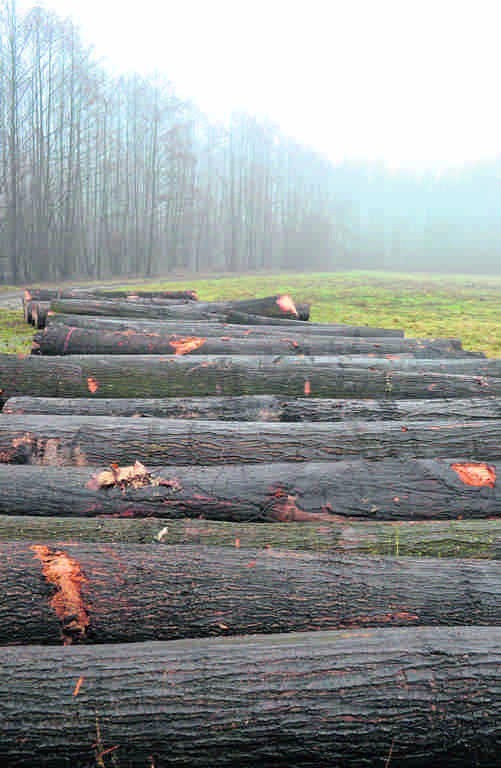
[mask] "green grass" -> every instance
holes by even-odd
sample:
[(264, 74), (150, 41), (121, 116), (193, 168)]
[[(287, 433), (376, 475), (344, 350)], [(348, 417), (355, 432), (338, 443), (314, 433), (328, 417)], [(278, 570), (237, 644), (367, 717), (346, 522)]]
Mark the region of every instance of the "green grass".
[[(291, 274), (264, 274), (239, 276), (221, 276), (198, 280), (151, 280), (143, 282), (125, 282), (114, 287), (163, 289), (197, 288), (201, 300), (234, 299), (289, 291), (298, 302), (309, 302), (312, 306), (311, 321), (334, 322), (395, 328), (402, 327), (408, 337), (456, 337), (461, 339), (465, 349), (480, 351), (492, 357), (501, 356), (501, 276), (443, 275), (366, 272), (346, 272), (342, 273)], [(32, 333), (15, 321), (22, 313), (0, 313), (0, 351), (27, 351)]]
[(25, 353), (30, 351), (34, 332), (33, 328), (25, 323), (22, 310), (10, 310), (0, 309), (0, 352), (5, 353)]

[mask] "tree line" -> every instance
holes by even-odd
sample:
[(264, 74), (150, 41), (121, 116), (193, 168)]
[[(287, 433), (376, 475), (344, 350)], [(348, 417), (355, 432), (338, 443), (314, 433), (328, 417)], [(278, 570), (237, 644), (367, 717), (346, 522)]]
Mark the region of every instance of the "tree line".
[[(276, 125), (243, 113), (233, 114), (226, 125), (211, 122), (195, 105), (179, 98), (172, 83), (162, 76), (112, 75), (97, 61), (91, 49), (83, 43), (75, 24), (39, 7), (21, 16), (13, 0), (0, 4), (0, 280), (6, 282), (162, 274), (181, 269), (190, 271), (319, 270), (353, 267), (417, 268), (420, 263), (418, 250), (429, 255), (435, 268), (442, 243), (450, 243), (451, 220), (430, 210), (424, 218), (397, 210), (409, 191), (423, 190), (422, 179), (391, 180), (383, 173), (376, 187), (370, 168), (336, 167), (325, 157), (284, 134)], [(499, 260), (499, 216), (480, 231), (494, 267)], [(479, 250), (470, 230), (459, 260), (467, 266), (473, 248)], [(431, 208), (426, 194), (417, 206)], [(428, 190), (434, 193), (438, 187), (434, 182)]]

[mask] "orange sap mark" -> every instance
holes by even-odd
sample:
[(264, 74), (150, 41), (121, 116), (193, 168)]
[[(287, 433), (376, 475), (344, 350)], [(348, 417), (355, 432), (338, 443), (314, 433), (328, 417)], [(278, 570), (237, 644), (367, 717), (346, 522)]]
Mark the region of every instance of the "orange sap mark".
[(90, 621), (88, 611), (81, 594), (82, 586), (87, 580), (83, 574), (79, 563), (60, 550), (52, 550), (44, 545), (34, 545), (30, 547), (42, 564), (42, 572), (47, 582), (55, 588), (55, 592), (50, 601), (51, 606), (61, 623), (62, 637), (65, 645), (85, 638)]
[(304, 384), (304, 392), (305, 396), (307, 396), (311, 394), (311, 386), (309, 380), (306, 380)]
[(496, 482), (496, 472), (494, 467), (485, 463), (477, 462), (465, 463), (454, 463), (450, 466), (458, 475), (462, 482), (470, 486), (483, 487), (483, 486), (494, 487)]
[(188, 337), (186, 338), (182, 338), (178, 340), (169, 342), (170, 346), (174, 349), (176, 355), (183, 355), (193, 351), (201, 347), (206, 342), (206, 338), (192, 337)]
[(297, 310), (293, 300), (289, 295), (282, 295), (277, 298), (276, 302), (279, 307), (283, 312), (287, 313), (291, 313), (298, 316)]
[(95, 394), (99, 388), (99, 383), (96, 379), (92, 377), (88, 377), (87, 380), (87, 385), (89, 390), (91, 394)]

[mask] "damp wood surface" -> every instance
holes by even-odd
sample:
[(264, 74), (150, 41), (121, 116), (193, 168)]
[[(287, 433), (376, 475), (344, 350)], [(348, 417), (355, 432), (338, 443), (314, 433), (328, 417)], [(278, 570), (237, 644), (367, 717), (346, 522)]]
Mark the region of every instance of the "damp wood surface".
[(286, 424), (267, 422), (224, 422), (201, 420), (183, 421), (178, 419), (76, 416), (59, 416), (2, 414), (0, 421), (0, 456), (3, 463), (78, 466), (110, 464), (128, 465), (138, 461), (151, 466), (172, 465), (258, 464), (282, 461), (286, 462), (331, 461), (353, 458), (379, 459), (388, 458), (436, 458), (442, 456), (453, 456), (465, 461), (495, 462), (501, 460), (501, 424), (496, 420), (480, 420), (472, 422), (440, 421), (419, 421), (315, 423)]
[(105, 315), (119, 316), (185, 319), (189, 320), (200, 319), (205, 319), (211, 315), (225, 317), (232, 311), (271, 318), (298, 320), (298, 314), (293, 301), (289, 296), (275, 295), (270, 297), (232, 301), (216, 302), (187, 301), (178, 303), (174, 300), (146, 300), (131, 301), (98, 297), (57, 299), (51, 300), (51, 310), (57, 312), (67, 312), (75, 314)]
[(326, 765), (354, 768), (391, 762), (415, 768), (475, 766), (493, 768), (499, 755), (499, 723), (501, 716), (501, 629), (492, 627), (418, 627), (373, 629), (146, 643), (108, 644), (72, 647), (11, 646), (3, 649), (0, 671), (0, 707), (3, 713), (0, 759), (12, 768), (31, 768), (94, 765), (96, 756), (115, 746), (119, 766), (143, 766), (146, 755), (151, 755), (156, 765), (204, 768), (209, 765), (278, 768)]
[(0, 542), (0, 577), (4, 588), (0, 612), (0, 643), (17, 644), (130, 642), (200, 637), (382, 626), (483, 625), (501, 625), (501, 565), (499, 561), (422, 558), (388, 558), (330, 555), (271, 549), (246, 549), (200, 545), (166, 546), (63, 543), (56, 545), (26, 541)]
[[(333, 518), (329, 523), (259, 523), (233, 522), (186, 518), (166, 520), (160, 517), (120, 518), (107, 516), (87, 517), (61, 517), (29, 514), (17, 515), (0, 515), (0, 540), (30, 539), (51, 542), (100, 542), (159, 545), (198, 544), (245, 548), (255, 547), (349, 554), (366, 554), (398, 557), (444, 557), (490, 559), (501, 559), (501, 519), (407, 521), (369, 521), (356, 518)], [(32, 512), (39, 507), (34, 504)]]
[[(153, 466), (112, 464), (108, 468), (63, 466), (18, 465), (0, 464), (0, 513), (54, 516), (96, 516), (181, 518), (188, 517), (239, 522), (338, 522), (340, 517), (357, 517), (369, 521), (380, 520), (487, 519), (501, 516), (499, 462), (492, 463), (457, 459), (407, 459), (389, 458), (376, 461), (346, 460), (336, 462), (272, 463), (204, 466)], [(68, 461), (61, 443), (51, 459), (54, 463)]]
[[(445, 364), (440, 360), (389, 360), (382, 358), (360, 358), (244, 356), (207, 356), (203, 357), (148, 355), (110, 355), (28, 356), (0, 355), (0, 397), (4, 400), (13, 395), (76, 397), (128, 397), (219, 396), (270, 394), (293, 397), (325, 397), (398, 399), (501, 396), (501, 378), (480, 374), (484, 368), (490, 374), (498, 372), (501, 361), (451, 360), (450, 366), (459, 365), (464, 374), (447, 373), (439, 368)], [(468, 375), (464, 366), (473, 362), (474, 366)]]
[(111, 398), (70, 398), (21, 396), (9, 398), (3, 406), (3, 414), (32, 414), (155, 417), (238, 421), (315, 422), (333, 422), (358, 419), (367, 421), (444, 419), (469, 420), (501, 418), (501, 398), (496, 397), (390, 400), (365, 400), (334, 398), (293, 398), (274, 395), (246, 395), (233, 397)]
[(58, 324), (106, 330), (124, 330), (131, 329), (144, 332), (153, 331), (164, 333), (178, 333), (198, 335), (219, 336), (228, 333), (236, 338), (280, 336), (288, 335), (292, 332), (299, 338), (335, 337), (367, 339), (404, 340), (403, 331), (375, 327), (330, 323), (292, 322), (276, 320), (261, 318), (249, 316), (249, 323), (228, 323), (214, 315), (204, 320), (183, 321), (166, 319), (130, 318), (96, 315), (81, 315), (50, 311), (47, 320), (49, 326)]
[(452, 340), (430, 340), (380, 339), (376, 340), (345, 337), (296, 337), (294, 333), (266, 337), (234, 336), (228, 331), (218, 335), (205, 336), (191, 332), (163, 333), (157, 330), (107, 330), (99, 328), (82, 328), (70, 325), (54, 324), (35, 334), (31, 354), (54, 355), (91, 354), (176, 354), (219, 355), (346, 355), (371, 354), (375, 356), (405, 354), (419, 359), (442, 358), (471, 358), (473, 354), (464, 351)]

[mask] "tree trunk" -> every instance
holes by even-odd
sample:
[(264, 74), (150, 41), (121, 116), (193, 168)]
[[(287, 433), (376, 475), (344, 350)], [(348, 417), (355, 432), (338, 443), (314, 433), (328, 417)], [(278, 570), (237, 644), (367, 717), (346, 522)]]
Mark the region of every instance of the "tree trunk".
[(226, 322), (234, 324), (259, 325), (269, 324), (270, 325), (279, 325), (285, 328), (295, 327), (299, 328), (312, 329), (316, 328), (320, 329), (329, 327), (338, 328), (351, 328), (350, 332), (346, 332), (342, 335), (364, 336), (371, 335), (382, 336), (404, 337), (404, 330), (397, 328), (373, 328), (369, 326), (358, 326), (338, 324), (328, 324), (305, 322), (298, 320), (295, 321), (283, 318), (279, 318), (266, 320), (259, 316), (232, 309), (227, 312)]
[(252, 547), (348, 554), (364, 554), (398, 557), (420, 557), (501, 559), (501, 523), (500, 519), (378, 522), (333, 516), (328, 525), (322, 523), (257, 523), (210, 521), (189, 518), (169, 520), (167, 524), (165, 518), (61, 517), (24, 515), (0, 515), (0, 540), (31, 539), (41, 541), (67, 542), (71, 541), (125, 544), (198, 544), (248, 548)]
[[(144, 446), (127, 453), (126, 439), (138, 441), (138, 432), (126, 430), (123, 438), (117, 434), (112, 446), (104, 446), (101, 438), (91, 442), (98, 430), (79, 419), (74, 431), (62, 438), (62, 431), (39, 430), (24, 434), (19, 430), (8, 432), (14, 448), (2, 452), (2, 458), (44, 466), (12, 466), (0, 463), (0, 512), (4, 514), (70, 515), (156, 516), (163, 518), (195, 517), (233, 521), (335, 521), (340, 516), (354, 516), (369, 519), (416, 519), (487, 518), (501, 515), (501, 500), (496, 465), (483, 462), (436, 459), (386, 459), (378, 461), (354, 460), (330, 462), (280, 463), (198, 467), (197, 463), (215, 464), (220, 454), (197, 454), (188, 436), (185, 447), (175, 452), (164, 447), (164, 456), (170, 458), (171, 466), (157, 468), (150, 472), (141, 464), (126, 472), (77, 467), (87, 461), (124, 464), (146, 455), (145, 461), (157, 466), (162, 437), (144, 431)], [(242, 460), (266, 461), (259, 451), (247, 456), (241, 451)], [(236, 447), (227, 460), (235, 461)], [(410, 451), (423, 451), (415, 444)], [(0, 431), (2, 447), (6, 444)]]
[(245, 312), (249, 311), (257, 316), (269, 318), (286, 319), (298, 321), (297, 311), (290, 297), (278, 295), (261, 299), (253, 299), (238, 301), (216, 302), (190, 302), (177, 305), (159, 302), (141, 302), (90, 297), (86, 298), (56, 299), (52, 301), (51, 309), (56, 312), (64, 312), (88, 315), (106, 315), (126, 317), (141, 317), (185, 319), (203, 319), (214, 315), (224, 316), (231, 311)]
[(241, 421), (288, 422), (334, 422), (358, 419), (368, 421), (448, 419), (463, 421), (501, 418), (501, 399), (492, 397), (463, 399), (399, 400), (364, 400), (309, 398), (289, 398), (270, 395), (248, 395), (232, 397), (129, 398), (71, 398), (22, 396), (9, 398), (3, 408), (3, 414), (35, 414), (146, 417)]
[(0, 607), (0, 643), (15, 644), (138, 642), (202, 637), (383, 626), (494, 625), (501, 623), (501, 564), (495, 561), (419, 558), (344, 557), (267, 549), (240, 550), (235, 548), (194, 545), (159, 547), (149, 545), (65, 544), (50, 546), (31, 541), (0, 542), (0, 578), (4, 592)]
[(121, 766), (174, 765), (184, 768), (228, 767), (255, 768), (310, 768), (321, 765), (348, 768), (394, 764), (408, 768), (467, 768), (493, 768), (499, 756), (498, 724), (501, 717), (500, 675), (501, 665), (501, 629), (494, 627), (405, 627), (193, 640), (131, 644), (106, 644), (68, 648), (28, 646), (4, 647), (0, 672), (0, 705), (4, 713), (0, 757), (11, 768), (26, 768), (100, 765), (112, 751)]
[(95, 297), (109, 298), (113, 299), (126, 298), (132, 298), (136, 297), (140, 298), (179, 299), (191, 301), (198, 301), (197, 291), (188, 289), (182, 290), (170, 290), (150, 291), (141, 289), (136, 291), (131, 289), (127, 290), (113, 290), (93, 289), (88, 292)]
[(36, 334), (33, 341), (32, 354), (53, 355), (88, 354), (169, 354), (238, 355), (363, 355), (405, 354), (420, 358), (466, 358), (470, 354), (457, 349), (447, 340), (407, 340), (390, 338), (376, 341), (346, 337), (296, 337), (293, 333), (288, 336), (266, 338), (232, 337), (231, 332), (209, 337), (147, 331), (143, 332), (132, 330), (112, 331), (55, 324)]
[[(403, 370), (402, 366), (410, 362), (370, 358), (365, 366), (362, 356), (356, 366), (333, 358), (214, 356), (205, 357), (129, 355), (95, 356), (91, 355), (54, 357), (34, 356), (22, 357), (4, 354), (0, 356), (0, 394), (4, 400), (15, 394), (42, 396), (84, 397), (91, 395), (98, 397), (123, 397), (222, 396), (274, 394), (291, 397), (317, 397), (380, 398), (388, 400), (407, 398), (458, 398), (501, 395), (501, 379), (475, 375), (453, 375), (429, 369), (433, 363), (440, 365), (441, 361), (413, 361), (415, 370)], [(496, 361), (472, 361), (479, 367)], [(465, 362), (457, 359), (449, 364)]]
[(0, 461), (7, 463), (73, 466), (120, 464), (133, 464), (136, 460), (156, 466), (171, 465), (259, 464), (282, 461), (288, 462), (333, 461), (352, 458), (380, 459), (385, 458), (425, 458), (456, 457), (465, 462), (485, 461), (494, 462), (501, 460), (501, 423), (496, 420), (457, 423), (445, 421), (421, 422), (378, 422), (294, 424), (247, 422), (188, 421), (169, 419), (133, 419), (126, 417), (3, 415), (0, 421)]
[[(303, 323), (296, 321), (283, 325), (278, 320), (276, 324), (268, 324), (263, 317), (264, 324), (247, 325), (227, 323), (214, 314), (203, 320), (185, 321), (168, 319), (128, 318), (83, 315), (49, 312), (49, 325), (60, 324), (85, 328), (93, 328), (105, 330), (132, 330), (148, 332), (179, 333), (186, 335), (216, 336), (227, 335), (234, 337), (266, 337), (278, 335), (288, 337), (293, 333), (295, 337), (340, 336), (354, 338), (370, 338), (377, 342), (382, 340), (403, 338), (403, 332), (386, 332), (385, 329), (332, 324)], [(461, 342), (456, 339), (446, 339), (455, 350), (462, 350)]]

